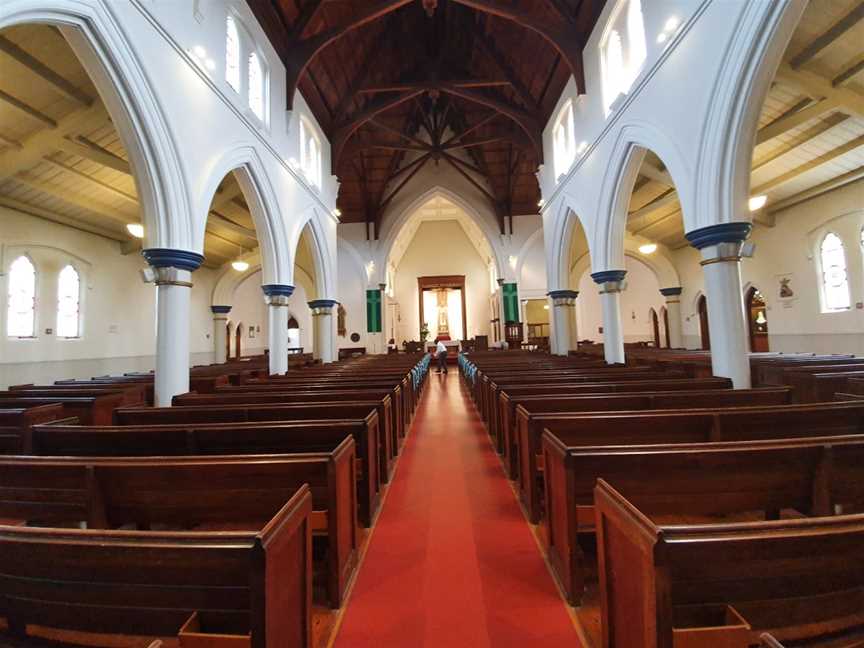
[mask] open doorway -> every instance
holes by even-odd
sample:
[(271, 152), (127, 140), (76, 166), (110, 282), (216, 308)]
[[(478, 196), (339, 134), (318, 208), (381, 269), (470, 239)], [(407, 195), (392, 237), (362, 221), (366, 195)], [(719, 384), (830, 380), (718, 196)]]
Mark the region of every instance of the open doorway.
[(704, 295), (700, 295), (697, 303), (701, 340), (701, 350), (710, 350), (710, 335), (708, 315), (707, 299)]

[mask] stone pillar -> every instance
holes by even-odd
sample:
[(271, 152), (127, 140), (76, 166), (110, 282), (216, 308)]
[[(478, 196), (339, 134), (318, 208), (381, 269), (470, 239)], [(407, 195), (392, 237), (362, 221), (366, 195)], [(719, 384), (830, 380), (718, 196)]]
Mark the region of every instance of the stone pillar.
[(288, 369), (288, 321), (289, 317), (288, 306), (289, 299), (294, 290), (294, 286), (282, 284), (263, 284), (262, 289), (265, 301), (268, 305), (269, 371), (271, 375), (278, 375), (285, 374)]
[(154, 393), (154, 405), (161, 407), (171, 406), (173, 397), (189, 391), (190, 344), (190, 301), (192, 284), (191, 273), (198, 268), (205, 258), (201, 255), (191, 251), (162, 248), (142, 249), (142, 255), (153, 269), (158, 293), (156, 356)]
[(548, 296), (552, 299), (552, 316), (554, 320), (555, 336), (555, 349), (550, 351), (557, 355), (568, 356), (570, 349), (577, 349), (575, 325), (575, 306), (579, 291), (567, 290), (556, 290), (548, 292)]
[(214, 362), (218, 364), (226, 363), (227, 359), (227, 330), (228, 314), (231, 309), (231, 305), (211, 305), (211, 311), (213, 314), (213, 324)]
[(624, 278), (627, 270), (609, 270), (590, 274), (592, 278), (599, 287), (602, 309), (604, 333), (604, 355), (608, 364), (625, 363), (623, 330), (620, 305), (620, 294), (624, 287)]
[(333, 307), (339, 302), (331, 299), (319, 299), (308, 302), (312, 315), (313, 320), (315, 357), (320, 359), (322, 363), (329, 363), (334, 361), (333, 320), (332, 321)]
[(711, 351), (713, 375), (731, 378), (736, 389), (750, 388), (751, 383), (749, 360), (749, 341), (743, 302), (740, 266), (742, 244), (750, 234), (752, 227), (750, 222), (731, 222), (704, 227), (685, 234), (690, 244), (701, 252), (708, 306), (709, 328), (711, 332)]
[(681, 317), (680, 296), (682, 292), (682, 287), (670, 287), (660, 289), (660, 293), (665, 297), (665, 302), (668, 324), (668, 331), (669, 343), (671, 348), (683, 348), (682, 325)]

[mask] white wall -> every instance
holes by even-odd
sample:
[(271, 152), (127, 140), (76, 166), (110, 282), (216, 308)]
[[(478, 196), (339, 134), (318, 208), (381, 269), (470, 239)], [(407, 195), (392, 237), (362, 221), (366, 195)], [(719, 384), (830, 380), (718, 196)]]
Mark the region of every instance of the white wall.
[[(787, 351), (864, 353), (864, 310), (855, 304), (864, 303), (864, 259), (862, 255), (861, 230), (864, 225), (864, 183), (858, 182), (793, 207), (777, 214), (775, 228), (754, 228), (751, 240), (757, 245), (754, 258), (742, 260), (742, 285), (745, 291), (752, 284), (758, 288), (766, 300), (769, 331), (769, 344), (772, 351)], [(842, 312), (823, 312), (820, 299), (820, 273), (818, 248), (824, 234), (832, 230), (844, 239), (852, 308)], [(674, 253), (673, 260), (681, 276), (683, 291), (681, 298), (684, 342), (690, 348), (699, 348), (699, 326), (696, 303), (699, 293), (704, 290), (704, 281), (698, 253), (687, 247)], [(790, 301), (778, 299), (779, 276), (792, 273), (796, 298)]]
[[(45, 382), (63, 378), (85, 377), (110, 372), (149, 370), (154, 366), (155, 340), (155, 286), (142, 282), (138, 271), (146, 265), (138, 253), (122, 256), (117, 242), (0, 207), (0, 364), (0, 388), (19, 382)], [(8, 300), (7, 272), (12, 260), (27, 252), (37, 267), (37, 338), (32, 340), (9, 339), (6, 335)], [(217, 274), (212, 270), (201, 268), (193, 274), (190, 347), (193, 364), (212, 361), (212, 316), (209, 309), (210, 295)], [(70, 260), (79, 271), (82, 283), (81, 308), (82, 317), (81, 338), (65, 340), (45, 333), (46, 328), (56, 329), (56, 275)]]
[(400, 345), (405, 340), (419, 340), (419, 299), (417, 278), (421, 276), (454, 275), (465, 275), (466, 294), (467, 338), (489, 334), (490, 308), (490, 288), (487, 268), (457, 221), (428, 221), (421, 224), (396, 270), (395, 277), (395, 300), (399, 305), (401, 320), (397, 325), (396, 344)]
[[(658, 314), (666, 301), (659, 292), (660, 286), (654, 272), (643, 263), (627, 255), (625, 259), (626, 279), (627, 287), (621, 294), (621, 316), (625, 342), (654, 341), (653, 326), (649, 312), (652, 307)], [(601, 305), (598, 286), (590, 276), (590, 272), (586, 272), (577, 280), (579, 293), (577, 304), (578, 339), (602, 342), (605, 336), (598, 329), (603, 326)], [(666, 344), (663, 339), (660, 344)]]

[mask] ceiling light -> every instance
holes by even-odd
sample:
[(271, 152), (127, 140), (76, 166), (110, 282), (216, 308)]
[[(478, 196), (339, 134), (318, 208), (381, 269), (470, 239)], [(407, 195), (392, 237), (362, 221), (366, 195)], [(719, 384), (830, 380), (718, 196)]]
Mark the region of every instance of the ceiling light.
[(767, 200), (767, 195), (757, 195), (759, 196), (754, 196), (749, 199), (749, 211), (756, 211), (762, 208), (766, 204)]
[(138, 223), (129, 223), (126, 227), (127, 231), (133, 236), (140, 239), (144, 237), (144, 228), (142, 224)]
[(239, 272), (245, 272), (249, 267), (249, 263), (240, 259), (233, 261), (231, 265), (233, 269)]
[(544, 304), (543, 308), (545, 309), (543, 310), (549, 310), (549, 306), (548, 304)]
[(669, 32), (673, 31), (679, 27), (680, 23), (680, 19), (676, 16), (671, 16), (666, 22), (664, 26), (664, 31)]
[(641, 253), (646, 255), (654, 253), (657, 249), (657, 244), (653, 243), (647, 243), (639, 246), (638, 251)]

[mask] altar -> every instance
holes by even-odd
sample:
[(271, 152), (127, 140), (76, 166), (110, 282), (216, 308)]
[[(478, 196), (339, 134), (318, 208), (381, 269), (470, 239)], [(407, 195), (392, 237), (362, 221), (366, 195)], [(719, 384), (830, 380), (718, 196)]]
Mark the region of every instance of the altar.
[(458, 351), (459, 341), (466, 338), (467, 327), (465, 301), (465, 277), (461, 275), (452, 276), (418, 277), (418, 287), (420, 322), (428, 332), (428, 340), (432, 343), (440, 338), (448, 347), (453, 347)]

